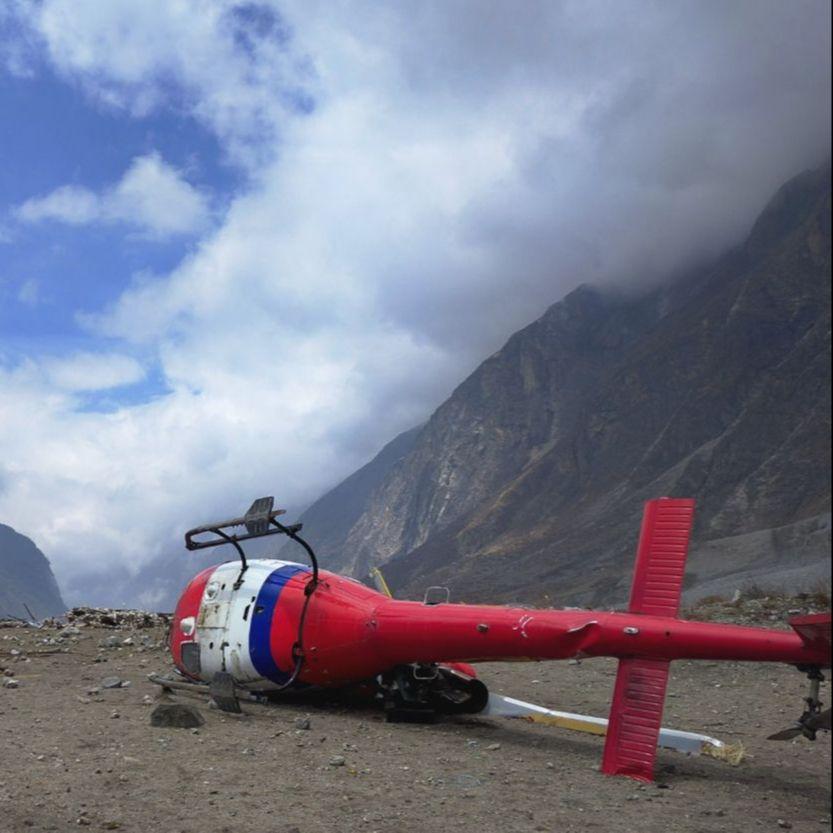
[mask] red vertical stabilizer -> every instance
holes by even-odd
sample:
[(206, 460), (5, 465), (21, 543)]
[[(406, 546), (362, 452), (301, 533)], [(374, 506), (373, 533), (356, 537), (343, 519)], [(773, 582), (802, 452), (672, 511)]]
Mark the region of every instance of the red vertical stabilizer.
[(629, 608), (629, 612), (666, 617), (676, 617), (679, 609), (686, 560), (694, 513), (695, 500), (661, 498), (647, 502), (645, 507), (638, 548)]
[(656, 750), (661, 724), (670, 661), (642, 658), (620, 660), (619, 664), (608, 726), (601, 772), (613, 775), (623, 775), (645, 782), (652, 782)]
[[(601, 772), (614, 775), (624, 775), (646, 782), (652, 781), (657, 742), (660, 729), (670, 662), (666, 660), (635, 657), (620, 659), (613, 698)], [(694, 500), (661, 498), (647, 503), (644, 511), (629, 608), (630, 613), (675, 618), (679, 609), (686, 560), (694, 512)]]

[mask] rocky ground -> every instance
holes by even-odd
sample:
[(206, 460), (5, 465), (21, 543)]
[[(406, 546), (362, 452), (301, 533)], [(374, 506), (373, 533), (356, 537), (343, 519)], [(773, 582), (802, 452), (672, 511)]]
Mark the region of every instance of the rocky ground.
[[(792, 830), (798, 833), (827, 833), (830, 829), (830, 737), (775, 744), (764, 739), (799, 715), (805, 688), (803, 676), (790, 668), (710, 663), (676, 663), (670, 684), (664, 725), (705, 732), (746, 747), (746, 758), (737, 768), (716, 760), (661, 753), (655, 787), (598, 773), (603, 740), (508, 719), (455, 719), (430, 726), (386, 724), (378, 710), (318, 702), (294, 702), (278, 707), (245, 705), (243, 717), (224, 715), (185, 693), (176, 699), (198, 706), (206, 722), (197, 730), (153, 728), (148, 720), (159, 691), (145, 675), (170, 670), (161, 618), (136, 616), (106, 624), (107, 613), (81, 612), (64, 628), (53, 622), (39, 629), (19, 625), (0, 628), (0, 832), (95, 830), (186, 833), (361, 831), (532, 831), (641, 833)], [(482, 677), (494, 690), (558, 708), (605, 715), (616, 664), (600, 660), (575, 663), (482, 665)], [(813, 599), (710, 601), (701, 612), (713, 618), (781, 626), (788, 610), (813, 610)]]

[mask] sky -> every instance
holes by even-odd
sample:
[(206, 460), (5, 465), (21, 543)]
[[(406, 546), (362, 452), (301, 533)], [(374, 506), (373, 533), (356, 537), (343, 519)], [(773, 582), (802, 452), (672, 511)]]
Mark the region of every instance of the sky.
[(738, 243), (775, 189), (788, 177), (824, 162), (830, 153), (830, 3), (823, 0), (522, 0), (424, 0), (413, 2), (174, 0), (0, 0), (0, 521), (33, 538), (50, 559), (67, 601), (155, 606), (157, 591), (134, 580), (148, 564), (182, 556), (181, 535), (190, 526), (243, 511), (254, 497), (269, 493), (295, 514), (405, 430), (425, 420), (463, 378), (516, 331), (581, 282), (640, 289), (668, 279)]

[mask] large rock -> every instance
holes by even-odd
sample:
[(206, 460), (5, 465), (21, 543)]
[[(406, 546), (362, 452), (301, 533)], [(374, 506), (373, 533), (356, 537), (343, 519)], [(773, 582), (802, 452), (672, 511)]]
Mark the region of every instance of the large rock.
[(169, 728), (196, 728), (203, 725), (205, 721), (198, 709), (188, 704), (174, 703), (160, 703), (152, 711), (150, 717), (150, 726)]

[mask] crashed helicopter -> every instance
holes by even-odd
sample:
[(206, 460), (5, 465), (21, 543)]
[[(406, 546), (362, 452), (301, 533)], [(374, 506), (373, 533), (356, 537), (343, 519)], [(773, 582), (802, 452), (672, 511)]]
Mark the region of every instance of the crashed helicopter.
[[(694, 512), (693, 499), (658, 498), (645, 505), (629, 606), (626, 612), (533, 609), (487, 605), (451, 604), (444, 588), (430, 588), (423, 602), (393, 600), (382, 582), (380, 590), (319, 568), (313, 549), (300, 535), (301, 524), (282, 525), (272, 497), (256, 499), (245, 516), (198, 527), (184, 535), (189, 551), (226, 544), (235, 547), (240, 559), (202, 570), (184, 589), (171, 623), (170, 646), (179, 679), (155, 678), (160, 685), (207, 688), (220, 708), (239, 710), (238, 698), (275, 699), (282, 692), (310, 687), (357, 688), (383, 699), (390, 720), (428, 720), (438, 713), (526, 716), (556, 725), (606, 735), (601, 772), (651, 781), (658, 744), (694, 754), (723, 746), (716, 738), (662, 728), (661, 721), (670, 666), (673, 660), (718, 660), (786, 663), (797, 667), (811, 682), (803, 713), (793, 725), (771, 737), (782, 740), (802, 735), (814, 740), (818, 729), (830, 729), (830, 709), (823, 711), (819, 696), (824, 669), (831, 666), (831, 617), (829, 612), (790, 619), (791, 632), (678, 619), (684, 571)], [(556, 711), (490, 693), (472, 666), (480, 661), (558, 660), (604, 656), (619, 660), (609, 720)], [(274, 533), (290, 537), (306, 551), (310, 566), (273, 559), (247, 559), (241, 542)]]

